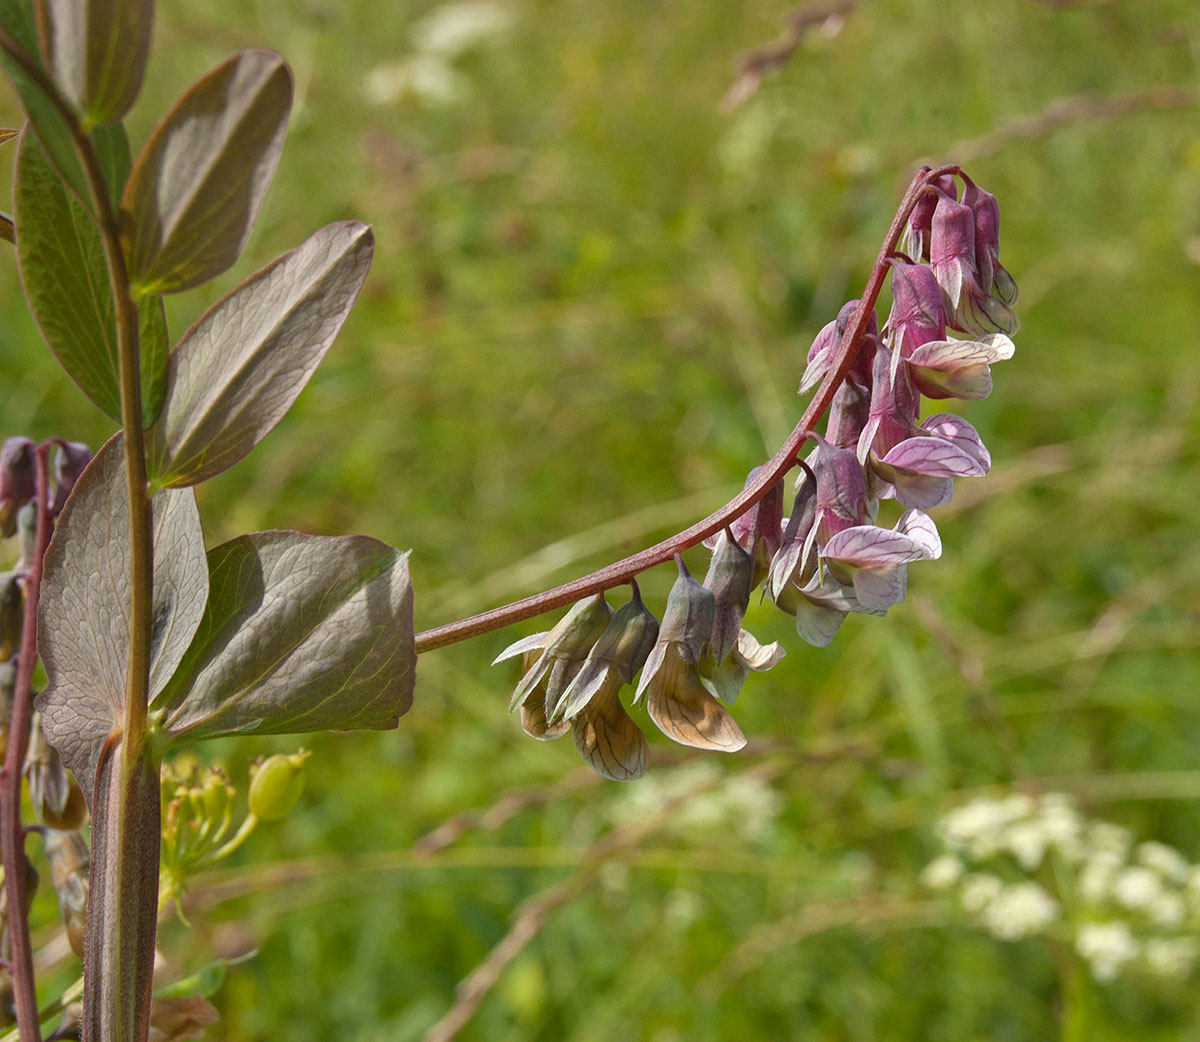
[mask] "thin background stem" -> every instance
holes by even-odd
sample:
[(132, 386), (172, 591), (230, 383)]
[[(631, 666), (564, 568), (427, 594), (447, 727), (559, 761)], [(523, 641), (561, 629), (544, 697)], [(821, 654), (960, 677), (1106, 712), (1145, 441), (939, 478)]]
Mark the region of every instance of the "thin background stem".
[(35, 455), (36, 521), (34, 554), (24, 585), (24, 609), (19, 657), (6, 755), (0, 775), (0, 837), (7, 897), (7, 920), (11, 946), (10, 970), (14, 991), (14, 1001), (21, 1042), (40, 1042), (40, 1027), (28, 921), (24, 845), (25, 834), (20, 818), (21, 782), (23, 765), (27, 749), (32, 711), (32, 680), (36, 659), (37, 613), (45, 550), (50, 537), (47, 458), (50, 447), (49, 443), (38, 447)]
[(836, 359), (793, 431), (753, 483), (717, 511), (683, 531), (643, 551), (570, 582), (497, 608), (417, 634), (415, 647), (419, 653), (445, 646), (543, 613), (624, 584), (647, 569), (668, 560), (730, 524), (760, 500), (797, 462), (797, 454), (827, 409), (862, 346), (864, 334), (888, 272), (888, 263), (899, 243), (911, 211), (925, 188), (940, 176), (960, 174), (960, 167), (954, 163), (933, 169), (923, 168), (912, 180), (893, 219), (856, 310), (839, 343)]

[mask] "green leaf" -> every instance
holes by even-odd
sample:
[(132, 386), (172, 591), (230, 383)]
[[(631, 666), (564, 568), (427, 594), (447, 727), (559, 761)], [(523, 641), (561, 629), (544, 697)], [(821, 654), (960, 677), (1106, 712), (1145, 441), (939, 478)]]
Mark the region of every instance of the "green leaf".
[(71, 187), (80, 201), (87, 201), (90, 197), (84, 172), (76, 153), (69, 124), (27, 67), (40, 68), (37, 36), (31, 3), (27, 0), (0, 0), (0, 24), (12, 35), (14, 42), (21, 52), (23, 60), (19, 60), (6, 50), (0, 48), (0, 69), (13, 85), (54, 167)]
[(133, 104), (141, 87), (148, 57), (153, 23), (153, 0), (37, 0), (37, 18), (48, 66), (63, 93), (83, 115), (88, 124), (107, 124), (120, 120)]
[(130, 173), (132, 163), (128, 138), (123, 125), (118, 123), (94, 128), (92, 138), (108, 188), (114, 214), (119, 211), (121, 197)]
[(146, 297), (139, 303), (139, 343), (141, 358), (141, 387), (144, 425), (148, 426), (154, 422), (161, 408), (164, 398), (169, 346), (169, 336), (164, 307), (161, 297)]
[(294, 250), (272, 262), (216, 303), (183, 337), (168, 362), (166, 399), (158, 422), (148, 434), (148, 469), (151, 480), (163, 486), (190, 486), (225, 470), (246, 455), (281, 419), (306, 384), (339, 331), (366, 278), (373, 253), (373, 235), (368, 227), (358, 222), (340, 222), (321, 229)]
[(157, 917), (160, 816), (159, 768), (145, 748), (126, 772), (119, 742), (106, 745), (97, 770), (92, 822), (91, 862), (103, 870), (91, 872), (84, 957), (83, 1029), (88, 1038), (110, 1042), (140, 1042), (148, 1036)]
[[(123, 437), (119, 433), (106, 443), (80, 477), (55, 528), (46, 556), (38, 623), (39, 649), (50, 682), (36, 701), (46, 736), (80, 783), (90, 803), (101, 749), (112, 733), (120, 729), (125, 696), (129, 639), (129, 527)], [(203, 614), (208, 582), (202, 531), (193, 493), (185, 489), (160, 492), (153, 497), (155, 557), (150, 687), (152, 698), (165, 687), (188, 647)]]
[(413, 601), (406, 554), (364, 536), (320, 537), (291, 532), (263, 532), (240, 537), (209, 551), (209, 597), (204, 617), (175, 677), (154, 706), (152, 715), (172, 737), (207, 738), (243, 732), (288, 733), (330, 729), (392, 728), (411, 705), (416, 656), (412, 628)]
[[(17, 182), (15, 191), (18, 259), (25, 292), (43, 335), (65, 370), (98, 407), (115, 419), (121, 419), (115, 308), (99, 229), (55, 173), (38, 139), (27, 132), (22, 137), (17, 160)], [(161, 300), (149, 297), (141, 306), (143, 411), (148, 424), (161, 404), (165, 374), (167, 333)]]
[(292, 75), (281, 57), (268, 50), (244, 50), (196, 81), (160, 123), (137, 159), (123, 198), (122, 227), (131, 281), (144, 293), (177, 292), (208, 280), (231, 266), (242, 251), (278, 163), (292, 100)]
[(180, 998), (196, 995), (211, 998), (219, 989), (224, 982), (228, 968), (242, 964), (257, 956), (258, 950), (254, 949), (239, 956), (229, 959), (217, 959), (207, 964), (197, 971), (168, 985), (155, 989), (154, 994), (155, 999), (172, 998)]

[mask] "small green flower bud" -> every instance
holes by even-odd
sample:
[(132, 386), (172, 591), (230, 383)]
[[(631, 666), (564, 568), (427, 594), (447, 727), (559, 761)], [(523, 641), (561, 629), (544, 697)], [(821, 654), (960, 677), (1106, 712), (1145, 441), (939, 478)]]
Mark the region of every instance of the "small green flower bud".
[(236, 795), (236, 791), (225, 776), (224, 772), (217, 768), (209, 770), (203, 789), (203, 797), (206, 815), (209, 820), (215, 823), (221, 822), (230, 814)]
[(310, 753), (302, 749), (293, 755), (279, 754), (268, 758), (252, 770), (249, 793), (249, 808), (252, 814), (261, 820), (276, 820), (287, 816), (296, 804), (304, 788), (303, 763)]

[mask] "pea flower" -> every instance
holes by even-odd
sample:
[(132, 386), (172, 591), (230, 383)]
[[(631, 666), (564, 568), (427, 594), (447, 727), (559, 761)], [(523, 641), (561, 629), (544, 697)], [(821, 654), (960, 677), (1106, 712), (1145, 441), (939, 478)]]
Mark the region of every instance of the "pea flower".
[(642, 602), (638, 588), (634, 582), (632, 599), (615, 612), (556, 707), (550, 726), (557, 726), (560, 720), (570, 721), (575, 744), (586, 762), (603, 777), (621, 781), (637, 779), (645, 773), (648, 749), (645, 737), (623, 706), (619, 697), (620, 687), (630, 683), (649, 655), (659, 632), (658, 622)]
[(745, 736), (734, 720), (702, 683), (697, 666), (712, 633), (716, 598), (690, 576), (681, 558), (677, 556), (679, 575), (669, 595), (658, 639), (644, 666), (634, 701), (645, 697), (649, 715), (659, 729), (675, 742), (699, 748), (731, 752), (742, 748), (746, 742)]
[(949, 325), (965, 333), (984, 333), (1001, 332), (1013, 335), (1019, 327), (1019, 320), (1004, 301), (990, 294), (981, 286), (977, 269), (975, 212), (967, 204), (957, 202), (948, 195), (942, 194), (935, 210), (932, 225), (930, 263), (946, 298)]

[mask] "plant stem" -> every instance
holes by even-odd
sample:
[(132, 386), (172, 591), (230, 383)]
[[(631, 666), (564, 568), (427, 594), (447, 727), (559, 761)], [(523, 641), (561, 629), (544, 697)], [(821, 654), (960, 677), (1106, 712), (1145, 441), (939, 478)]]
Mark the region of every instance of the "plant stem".
[(888, 272), (888, 261), (895, 253), (910, 213), (925, 188), (940, 176), (960, 174), (959, 165), (951, 164), (932, 169), (924, 168), (912, 179), (881, 246), (863, 294), (839, 344), (835, 363), (831, 366), (796, 427), (770, 461), (764, 465), (758, 479), (721, 508), (685, 530), (645, 550), (558, 587), (461, 620), (421, 632), (416, 637), (416, 651), (420, 653), (455, 643), (529, 618), (626, 583), (646, 569), (666, 561), (730, 524), (766, 495), (797, 462), (797, 454), (828, 407), (861, 348), (865, 331)]
[[(108, 187), (92, 139), (53, 80), (5, 29), (0, 28), (0, 45), (60, 114), (71, 136), (95, 208), (115, 310), (120, 391), (129, 519), (130, 565), (129, 641), (126, 688), (120, 728), (112, 734), (101, 759), (117, 752), (103, 795), (99, 772), (92, 811), (104, 805), (104, 814), (94, 818), (87, 933), (94, 934), (101, 923), (110, 924), (114, 936), (92, 937), (85, 951), (85, 976), (91, 976), (85, 994), (84, 1035), (90, 1037), (88, 1024), (96, 1024), (91, 1042), (144, 1037), (148, 1029), (149, 973), (153, 958), (153, 915), (157, 895), (158, 855), (157, 832), (150, 843), (150, 807), (140, 805), (149, 797), (151, 773), (157, 775), (157, 763), (146, 749), (152, 622), (151, 610), (153, 553), (151, 502), (146, 475), (141, 394), (138, 313), (131, 292)], [(159, 811), (156, 795), (152, 809), (155, 828)], [(149, 939), (142, 928), (149, 908)], [(101, 1012), (87, 1009), (93, 1002), (105, 1007)]]
[(7, 897), (8, 928), (11, 941), (10, 973), (12, 977), (20, 1042), (40, 1042), (40, 1029), (27, 910), (24, 831), (20, 818), (21, 778), (28, 742), (32, 712), (32, 678), (36, 661), (37, 611), (43, 571), (43, 556), (50, 537), (47, 456), (50, 444), (38, 446), (35, 457), (36, 521), (34, 554), (24, 586), (24, 608), (19, 656), (8, 742), (3, 768), (0, 772), (0, 837)]

